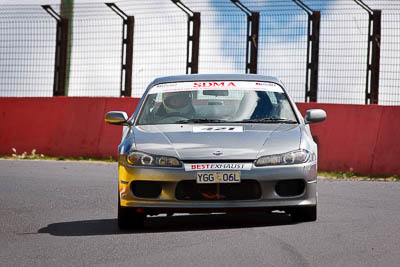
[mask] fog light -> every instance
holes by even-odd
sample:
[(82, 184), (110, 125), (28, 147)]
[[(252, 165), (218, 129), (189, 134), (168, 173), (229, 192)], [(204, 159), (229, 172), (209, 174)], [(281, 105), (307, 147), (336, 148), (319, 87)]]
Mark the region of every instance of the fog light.
[(131, 190), (133, 194), (137, 197), (142, 198), (156, 198), (160, 195), (162, 190), (161, 183), (156, 181), (133, 181), (131, 184)]
[(299, 195), (303, 194), (305, 188), (305, 184), (304, 180), (298, 179), (294, 179), (296, 180), (289, 180), (281, 181), (276, 184), (275, 189), (276, 193), (280, 196), (287, 197), (299, 196)]

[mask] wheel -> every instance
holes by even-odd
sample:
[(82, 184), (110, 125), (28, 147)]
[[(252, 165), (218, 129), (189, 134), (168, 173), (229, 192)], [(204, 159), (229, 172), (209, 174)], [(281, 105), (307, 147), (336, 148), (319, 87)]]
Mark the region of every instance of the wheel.
[(310, 207), (303, 207), (294, 209), (290, 211), (289, 211), (291, 215), (293, 223), (294, 222), (307, 222), (316, 221), (317, 217), (317, 206), (314, 206)]
[(119, 229), (124, 230), (128, 230), (139, 229), (143, 228), (146, 215), (143, 213), (137, 213), (135, 209), (128, 207), (122, 207), (120, 204), (120, 199), (118, 196), (118, 225)]

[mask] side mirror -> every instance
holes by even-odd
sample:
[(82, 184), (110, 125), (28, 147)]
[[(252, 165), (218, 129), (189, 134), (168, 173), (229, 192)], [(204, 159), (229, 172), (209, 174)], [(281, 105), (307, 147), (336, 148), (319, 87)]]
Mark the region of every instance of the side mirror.
[(113, 125), (122, 125), (126, 126), (129, 125), (128, 121), (128, 117), (126, 113), (127, 112), (117, 111), (111, 111), (106, 114), (105, 119), (106, 122)]
[(326, 119), (327, 115), (325, 111), (321, 109), (311, 109), (306, 111), (305, 122), (306, 124), (322, 122), (323, 121)]

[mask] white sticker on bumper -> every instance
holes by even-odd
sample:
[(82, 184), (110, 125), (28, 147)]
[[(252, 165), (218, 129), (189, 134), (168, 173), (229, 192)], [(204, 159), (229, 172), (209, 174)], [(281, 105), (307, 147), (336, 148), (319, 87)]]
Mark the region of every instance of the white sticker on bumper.
[(186, 171), (190, 171), (209, 170), (251, 170), (252, 164), (253, 163), (198, 163), (196, 164), (184, 164), (185, 170)]

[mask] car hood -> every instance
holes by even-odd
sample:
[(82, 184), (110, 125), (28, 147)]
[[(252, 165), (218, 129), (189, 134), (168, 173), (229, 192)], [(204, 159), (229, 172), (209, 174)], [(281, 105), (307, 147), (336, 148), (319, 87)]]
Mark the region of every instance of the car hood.
[(298, 149), (300, 145), (301, 133), (301, 125), (295, 124), (257, 124), (235, 125), (169, 125), (155, 125), (137, 126), (133, 128), (136, 150), (158, 155), (173, 156), (183, 160), (253, 160), (263, 155), (269, 155), (283, 153)]

